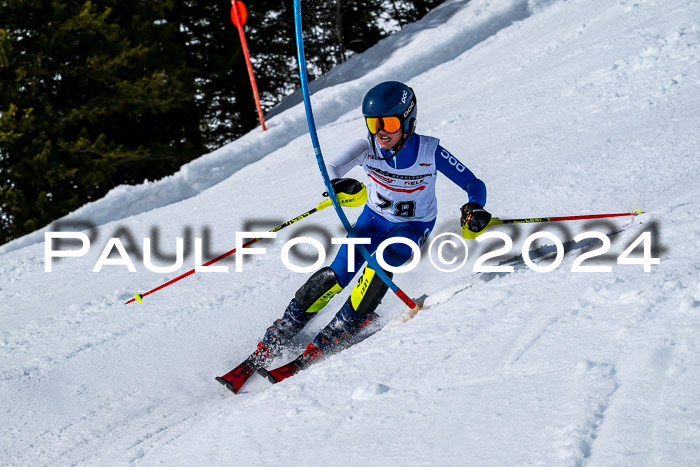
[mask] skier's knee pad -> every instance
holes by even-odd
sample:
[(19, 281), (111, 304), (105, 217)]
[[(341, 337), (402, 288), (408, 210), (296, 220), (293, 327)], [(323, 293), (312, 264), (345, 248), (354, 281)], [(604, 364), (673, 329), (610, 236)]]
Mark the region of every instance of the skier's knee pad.
[[(388, 286), (371, 267), (366, 266), (362, 275), (354, 287), (348, 300), (355, 312), (361, 315), (367, 315), (375, 310), (388, 290)], [(388, 277), (392, 277), (392, 273), (387, 272)]]
[(303, 311), (307, 313), (315, 313), (325, 307), (333, 296), (344, 289), (339, 285), (334, 271), (329, 267), (324, 267), (312, 275), (302, 287), (296, 291), (295, 297), (298, 307)]

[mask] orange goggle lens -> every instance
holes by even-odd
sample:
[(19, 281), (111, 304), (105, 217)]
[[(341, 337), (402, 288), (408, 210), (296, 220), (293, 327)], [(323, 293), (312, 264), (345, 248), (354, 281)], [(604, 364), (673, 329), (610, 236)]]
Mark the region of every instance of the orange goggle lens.
[(376, 134), (380, 129), (384, 129), (387, 133), (395, 133), (401, 129), (401, 123), (398, 117), (392, 116), (390, 117), (367, 117), (366, 120), (367, 127), (371, 134)]

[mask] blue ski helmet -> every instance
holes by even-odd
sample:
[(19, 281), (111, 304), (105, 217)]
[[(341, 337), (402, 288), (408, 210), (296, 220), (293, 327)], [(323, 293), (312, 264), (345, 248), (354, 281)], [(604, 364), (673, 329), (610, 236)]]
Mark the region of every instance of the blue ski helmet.
[(401, 146), (411, 137), (415, 130), (417, 115), (417, 103), (415, 94), (410, 87), (400, 82), (394, 81), (386, 81), (375, 86), (368, 91), (363, 100), (362, 111), (364, 117), (384, 117), (395, 116), (399, 118), (402, 124), (403, 137), (400, 143)]

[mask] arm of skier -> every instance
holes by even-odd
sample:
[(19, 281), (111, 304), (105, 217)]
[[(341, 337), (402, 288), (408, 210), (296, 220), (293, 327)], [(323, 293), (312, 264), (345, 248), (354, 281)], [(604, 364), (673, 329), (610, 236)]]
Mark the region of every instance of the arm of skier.
[(477, 178), (463, 163), (441, 146), (438, 145), (435, 156), (437, 169), (446, 176), (454, 183), (464, 190), (468, 195), (468, 201), (478, 203), (483, 207), (486, 202), (486, 187), (483, 181)]
[(491, 218), (491, 214), (486, 211), (483, 207), (486, 202), (486, 187), (483, 181), (479, 179), (461, 162), (444, 148), (438, 145), (435, 156), (437, 169), (445, 175), (452, 181), (466, 192), (468, 196), (468, 202), (461, 207), (461, 219), (462, 225), (469, 224), (469, 229), (475, 232), (480, 232), (487, 226)]
[(365, 139), (358, 139), (350, 144), (326, 165), (327, 170), (334, 190), (338, 193), (357, 194), (364, 186), (358, 181), (351, 178), (343, 178), (344, 175), (357, 165), (361, 165), (369, 150), (369, 142)]
[(342, 178), (344, 175), (354, 167), (361, 164), (369, 150), (369, 142), (365, 139), (358, 139), (350, 144), (326, 165), (330, 179)]

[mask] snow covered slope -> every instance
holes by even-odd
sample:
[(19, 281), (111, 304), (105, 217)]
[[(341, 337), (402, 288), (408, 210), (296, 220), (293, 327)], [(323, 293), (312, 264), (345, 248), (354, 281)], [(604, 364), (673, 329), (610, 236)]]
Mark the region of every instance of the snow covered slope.
[[(176, 237), (207, 237), (208, 257), (233, 248), (236, 231), (268, 229), (315, 206), (323, 189), (300, 105), (276, 115), (264, 135), (255, 132), (191, 164), (169, 180), (118, 190), (74, 217), (93, 216), (88, 255), (54, 261), (52, 273), (44, 273), (44, 247), (39, 234), (12, 242), (0, 256), (0, 459), (7, 465), (120, 465), (130, 463), (185, 465), (303, 465), (323, 463), (350, 465), (700, 465), (700, 229), (698, 133), (700, 126), (700, 6), (695, 0), (574, 0), (564, 1), (476, 0), (447, 2), (424, 19), (353, 60), (363, 72), (314, 94), (322, 149), (328, 158), (365, 131), (358, 109), (363, 93), (373, 84), (386, 79), (406, 80), (418, 93), (419, 133), (434, 135), (488, 184), (488, 210), (503, 218), (646, 210), (647, 215), (604, 222), (493, 228), (513, 237), (513, 274), (473, 273), (475, 258), (501, 244), (471, 242), (468, 263), (456, 273), (439, 273), (425, 257), (414, 271), (396, 276), (397, 283), (413, 297), (427, 294), (425, 309), (405, 325), (386, 328), (363, 342), (273, 387), (256, 378), (236, 397), (213, 380), (244, 358), (308, 276), (287, 271), (278, 257), (284, 241), (297, 235), (343, 234), (333, 211), (327, 209), (281, 232), (277, 240), (265, 242), (266, 256), (249, 256), (243, 272), (213, 273), (198, 273), (127, 307), (124, 301), (177, 275), (150, 273), (140, 261), (143, 237), (152, 237), (164, 254), (174, 255)], [(572, 243), (561, 265), (552, 272), (536, 273), (518, 256), (525, 237), (539, 229), (554, 233), (565, 242), (591, 229), (611, 236), (611, 252), (583, 264), (611, 266), (611, 273), (571, 272), (573, 261), (588, 249)], [(434, 234), (458, 231), (458, 209), (464, 202), (463, 192), (442, 177), (438, 187), (440, 213)], [(646, 274), (640, 265), (616, 264), (616, 257), (644, 232), (651, 232), (657, 264)], [(109, 238), (120, 236), (139, 272), (115, 265), (91, 272)], [(300, 347), (328, 322), (347, 295), (347, 290), (314, 320), (298, 341)], [(380, 309), (384, 324), (403, 311), (403, 304), (389, 293)], [(193, 254), (188, 254), (181, 272), (194, 266)]]

